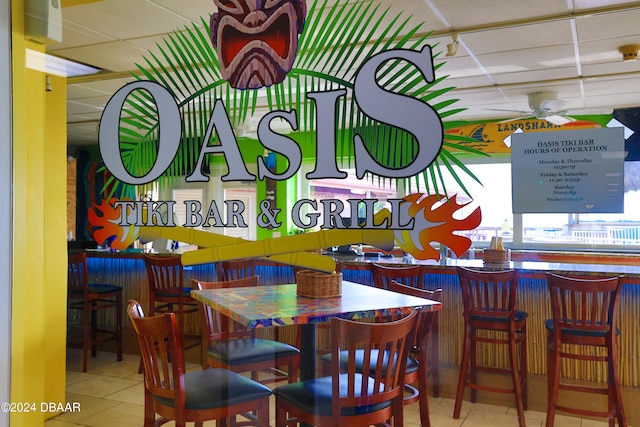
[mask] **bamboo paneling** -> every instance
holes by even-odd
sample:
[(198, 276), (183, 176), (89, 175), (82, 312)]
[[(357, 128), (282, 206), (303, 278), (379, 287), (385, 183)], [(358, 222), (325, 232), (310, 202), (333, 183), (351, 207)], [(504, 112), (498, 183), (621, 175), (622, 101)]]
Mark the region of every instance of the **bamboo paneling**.
[[(428, 289), (443, 288), (443, 294), (439, 328), (440, 363), (458, 365), (461, 359), (463, 329), (461, 292), (455, 269), (425, 266), (424, 286)], [(518, 309), (528, 312), (527, 335), (528, 369), (531, 374), (546, 375), (546, 330), (543, 322), (551, 316), (545, 274), (523, 271), (520, 276), (518, 292)], [(624, 283), (619, 308), (619, 325), (618, 348), (621, 386), (640, 387), (640, 363), (638, 358), (640, 347), (640, 285), (635, 283)], [(147, 277), (142, 257), (101, 256), (88, 258), (90, 276), (95, 283), (107, 283), (124, 287), (123, 300), (137, 299), (145, 309), (148, 305)], [(606, 369), (603, 364), (566, 361), (563, 367), (563, 375), (580, 380), (606, 382)], [(258, 263), (256, 270), (262, 285), (271, 285), (295, 282), (292, 267), (265, 263)], [(506, 349), (498, 349), (493, 345), (478, 348), (478, 362), (495, 366), (508, 367)], [(372, 285), (371, 272), (359, 265), (352, 270), (347, 263), (342, 268), (344, 280)], [(192, 278), (204, 280), (216, 280), (214, 264), (197, 265), (185, 271), (186, 284)], [(296, 326), (278, 329), (278, 339), (292, 344), (296, 342)], [(193, 317), (187, 325), (190, 332), (198, 330), (197, 318)], [(320, 347), (325, 347), (328, 342), (320, 329), (318, 337)], [(259, 334), (268, 337), (274, 337), (274, 331), (267, 328)], [(130, 327), (129, 318), (124, 318), (123, 325)]]

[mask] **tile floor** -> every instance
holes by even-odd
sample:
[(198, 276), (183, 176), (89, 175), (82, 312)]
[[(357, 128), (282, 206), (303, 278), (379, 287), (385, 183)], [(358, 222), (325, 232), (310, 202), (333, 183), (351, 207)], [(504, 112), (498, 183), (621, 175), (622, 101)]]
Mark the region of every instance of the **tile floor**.
[[(87, 373), (81, 373), (81, 354), (79, 350), (72, 349), (68, 351), (66, 399), (69, 403), (80, 402), (80, 411), (61, 414), (47, 421), (44, 427), (68, 427), (72, 426), (111, 427), (143, 426), (143, 390), (142, 375), (137, 374), (139, 357), (125, 354), (122, 362), (116, 362), (113, 353), (98, 353), (97, 357), (89, 360)], [(518, 426), (515, 408), (477, 403), (473, 404), (467, 402), (463, 403), (461, 418), (457, 420), (452, 419), (453, 399), (430, 398), (431, 423), (433, 427), (509, 427)], [(555, 423), (556, 427), (606, 427), (607, 423), (558, 415)], [(405, 407), (405, 427), (419, 427), (418, 404)], [(545, 412), (526, 411), (526, 422), (528, 427), (544, 427)], [(198, 364), (189, 364), (186, 369), (201, 369)], [(215, 426), (212, 421), (204, 426)], [(271, 414), (273, 419), (275, 413), (272, 409)], [(167, 426), (175, 425), (169, 422)]]

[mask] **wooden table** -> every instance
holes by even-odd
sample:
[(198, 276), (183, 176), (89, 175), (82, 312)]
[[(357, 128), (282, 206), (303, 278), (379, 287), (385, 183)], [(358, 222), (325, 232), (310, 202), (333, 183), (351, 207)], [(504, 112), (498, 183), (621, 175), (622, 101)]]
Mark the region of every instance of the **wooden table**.
[(192, 297), (245, 326), (253, 328), (289, 325), (301, 325), (301, 369), (300, 376), (303, 380), (315, 377), (315, 324), (328, 321), (332, 316), (348, 319), (358, 319), (382, 317), (393, 315), (409, 314), (414, 308), (426, 306), (431, 310), (441, 310), (441, 302), (419, 298), (351, 282), (342, 281), (342, 296), (329, 298), (310, 298), (296, 296), (296, 284), (208, 290), (191, 290)]

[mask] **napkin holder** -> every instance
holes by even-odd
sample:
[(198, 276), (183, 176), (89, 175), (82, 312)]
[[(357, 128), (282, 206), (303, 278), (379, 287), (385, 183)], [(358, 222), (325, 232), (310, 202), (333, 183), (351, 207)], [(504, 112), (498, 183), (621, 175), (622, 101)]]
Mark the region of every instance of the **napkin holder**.
[(511, 253), (509, 249), (483, 249), (483, 260), (486, 266), (490, 266), (507, 267), (511, 260)]
[(296, 272), (297, 295), (300, 296), (312, 298), (323, 298), (341, 296), (342, 273), (339, 272), (327, 273), (304, 269)]

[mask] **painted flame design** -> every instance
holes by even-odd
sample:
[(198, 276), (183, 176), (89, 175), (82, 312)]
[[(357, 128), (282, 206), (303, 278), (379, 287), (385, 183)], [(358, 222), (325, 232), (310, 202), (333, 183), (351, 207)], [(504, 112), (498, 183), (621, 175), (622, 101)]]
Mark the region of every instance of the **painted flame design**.
[(415, 219), (413, 230), (396, 230), (395, 235), (396, 243), (406, 252), (421, 260), (431, 259), (440, 260), (440, 253), (431, 246), (429, 242), (438, 242), (447, 246), (459, 257), (471, 247), (472, 242), (469, 238), (454, 234), (454, 231), (471, 230), (479, 226), (481, 222), (481, 211), (479, 207), (470, 214), (462, 219), (454, 219), (452, 215), (469, 203), (459, 204), (455, 195), (447, 199), (440, 195), (426, 195), (421, 193), (409, 194), (404, 199), (407, 203), (401, 203), (401, 216)]
[[(103, 200), (100, 205), (92, 204), (88, 212), (88, 219), (90, 224), (94, 227), (93, 236), (94, 240), (100, 244), (111, 239), (110, 246), (112, 249), (123, 250), (129, 247), (138, 237), (138, 227), (133, 225), (124, 227), (119, 225), (121, 211), (121, 207), (115, 208), (115, 202), (120, 200), (113, 198), (108, 201)], [(131, 199), (121, 199), (125, 201)]]

